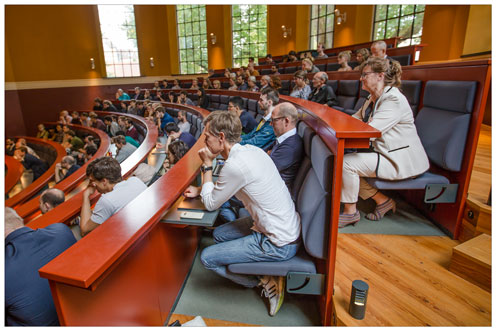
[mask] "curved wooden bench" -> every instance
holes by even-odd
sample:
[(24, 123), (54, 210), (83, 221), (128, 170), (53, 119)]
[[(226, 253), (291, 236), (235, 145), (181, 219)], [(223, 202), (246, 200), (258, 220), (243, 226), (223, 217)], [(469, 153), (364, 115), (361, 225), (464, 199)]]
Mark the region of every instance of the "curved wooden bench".
[(56, 159), (46, 172), (34, 181), (26, 188), (5, 202), (5, 206), (13, 208), (18, 205), (26, 201), (37, 193), (51, 181), (54, 177), (55, 165), (60, 162), (62, 158), (66, 155), (65, 149), (58, 143), (47, 140), (29, 137), (15, 137), (18, 138), (25, 138), (27, 143), (46, 145), (52, 148), (56, 151), (57, 155)]
[(24, 169), (21, 163), (13, 157), (5, 154), (5, 164), (6, 168), (5, 183), (5, 194), (7, 194), (16, 184), (21, 178)]
[[(65, 193), (69, 192), (83, 181), (86, 179), (86, 169), (88, 164), (95, 159), (104, 156), (108, 151), (110, 144), (110, 139), (106, 133), (98, 129), (76, 125), (68, 125), (69, 128), (87, 133), (99, 139), (100, 141), (100, 145), (97, 151), (93, 157), (76, 171), (68, 177), (58, 183), (53, 187), (61, 190)], [(16, 208), (17, 213), (24, 219), (25, 223), (29, 222), (32, 218), (39, 210), (39, 203), (37, 198), (34, 198)], [(47, 127), (51, 125), (56, 126), (58, 123), (49, 122), (44, 124)]]
[[(138, 149), (123, 162), (121, 164), (121, 172), (124, 179), (131, 175), (134, 170), (140, 163), (144, 161), (147, 156), (155, 146), (158, 136), (158, 132), (155, 124), (136, 115), (126, 114), (126, 116), (131, 117), (136, 121), (145, 126), (147, 131), (147, 135), (145, 139), (141, 144)], [(30, 227), (34, 229), (47, 226), (54, 223), (67, 222), (73, 219), (80, 212), (82, 201), (82, 196), (83, 192), (79, 192), (70, 199), (57, 207), (27, 224)], [(100, 194), (96, 192), (90, 198), (92, 205), (99, 198)], [(96, 112), (99, 114), (104, 115), (117, 113), (103, 112)]]

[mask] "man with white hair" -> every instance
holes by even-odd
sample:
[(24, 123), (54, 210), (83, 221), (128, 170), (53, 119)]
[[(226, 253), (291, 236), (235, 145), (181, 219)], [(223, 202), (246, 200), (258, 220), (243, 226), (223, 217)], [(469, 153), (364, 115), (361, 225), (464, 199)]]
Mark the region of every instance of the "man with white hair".
[(130, 96), (121, 89), (119, 88), (117, 91), (116, 95), (116, 99), (121, 100), (130, 100)]
[(72, 156), (68, 155), (63, 157), (60, 163), (57, 163), (55, 167), (55, 179), (56, 183), (57, 183), (63, 180), (80, 168), (80, 166), (76, 164), (76, 159)]
[(58, 223), (34, 230), (25, 226), (22, 218), (11, 208), (7, 207), (5, 211), (5, 320), (6, 326), (51, 326), (60, 325), (53, 301), (48, 280), (40, 277), (38, 270), (76, 242), (71, 230), (64, 223)]
[(260, 82), (261, 86), (260, 87), (260, 92), (263, 92), (264, 90), (265, 89), (270, 88), (270, 84), (271, 80), (270, 76), (266, 75), (265, 75), (261, 77)]
[(331, 107), (338, 104), (336, 96), (332, 88), (326, 84), (328, 77), (325, 72), (318, 72), (313, 76), (312, 83), (314, 88), (308, 97), (308, 100), (322, 104), (327, 105)]
[(371, 46), (371, 56), (392, 60), (393, 59), (386, 54), (387, 45), (384, 41), (380, 40), (382, 41), (375, 41)]

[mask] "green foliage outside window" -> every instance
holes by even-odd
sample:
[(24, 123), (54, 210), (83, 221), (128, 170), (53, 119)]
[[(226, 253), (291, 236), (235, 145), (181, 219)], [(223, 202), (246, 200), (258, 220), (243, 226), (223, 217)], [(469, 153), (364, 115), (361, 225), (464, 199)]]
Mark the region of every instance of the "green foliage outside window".
[(401, 38), (398, 44), (399, 47), (420, 44), (421, 40), (423, 19), (425, 9), (425, 5), (411, 5), (376, 5), (375, 10), (373, 36), (373, 40), (380, 40), (395, 37), (399, 37)]
[(239, 67), (247, 64), (249, 57), (259, 58), (265, 56), (267, 52), (267, 5), (232, 5), (232, 29), (233, 51), (233, 67)]
[(176, 14), (178, 37), (180, 72), (180, 74), (187, 74), (206, 73), (208, 69), (207, 36), (206, 15), (205, 5), (176, 5)]
[(334, 18), (334, 5), (312, 5), (311, 11), (310, 28), (310, 49), (316, 49), (318, 43), (323, 43), (325, 46), (325, 48), (332, 48), (333, 44)]

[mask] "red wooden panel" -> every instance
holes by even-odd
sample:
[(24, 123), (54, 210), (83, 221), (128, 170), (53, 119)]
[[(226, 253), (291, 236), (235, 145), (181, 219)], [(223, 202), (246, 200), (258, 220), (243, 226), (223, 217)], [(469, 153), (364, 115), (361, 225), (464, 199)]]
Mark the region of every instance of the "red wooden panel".
[(5, 193), (7, 194), (16, 184), (20, 179), (24, 170), (24, 169), (21, 163), (17, 160), (11, 156), (7, 155), (5, 155), (5, 164), (7, 168), (6, 170), (5, 183)]

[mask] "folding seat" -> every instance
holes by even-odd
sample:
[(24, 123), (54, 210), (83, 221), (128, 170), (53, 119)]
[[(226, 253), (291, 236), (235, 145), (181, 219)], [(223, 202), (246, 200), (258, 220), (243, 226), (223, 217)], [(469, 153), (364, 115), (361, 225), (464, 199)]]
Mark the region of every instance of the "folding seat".
[(222, 110), (226, 110), (228, 109), (228, 105), (230, 98), (228, 95), (221, 95), (220, 98), (220, 104), (219, 109)]
[(280, 90), (280, 93), (284, 95), (289, 95), (290, 93), (290, 87), (291, 81), (289, 80), (281, 80), (281, 84), (282, 86)]
[(337, 96), (338, 106), (332, 107), (343, 112), (347, 109), (349, 110), (353, 110), (357, 101), (359, 92), (359, 80), (340, 80), (338, 88), (336, 95)]
[(420, 100), (420, 96), (422, 81), (418, 80), (402, 80), (400, 89), (403, 94), (404, 94), (408, 101), (412, 110), (414, 117), (416, 117)]
[(210, 98), (210, 102), (209, 105), (208, 110), (212, 111), (220, 109), (220, 95), (214, 94), (209, 94)]
[(338, 81), (336, 80), (328, 80), (326, 83), (326, 85), (330, 86), (333, 90), (333, 91), (336, 95), (338, 87)]
[(407, 66), (413, 64), (412, 62), (411, 64), (411, 54), (407, 54), (403, 55), (393, 56), (390, 57), (397, 61), (403, 66)]

